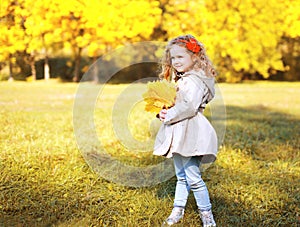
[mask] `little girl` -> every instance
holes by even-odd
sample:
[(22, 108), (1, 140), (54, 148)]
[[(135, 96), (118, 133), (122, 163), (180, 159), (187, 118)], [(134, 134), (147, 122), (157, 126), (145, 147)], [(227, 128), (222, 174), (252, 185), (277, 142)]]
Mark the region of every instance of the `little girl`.
[(201, 163), (210, 163), (215, 161), (217, 152), (217, 137), (214, 129), (203, 114), (205, 106), (214, 96), (214, 78), (216, 73), (210, 61), (205, 52), (204, 46), (191, 35), (185, 35), (171, 40), (166, 47), (162, 61), (162, 72), (159, 77), (167, 79), (171, 77), (177, 82), (177, 89), (175, 105), (167, 109), (162, 109), (158, 115), (159, 119), (163, 122), (156, 137), (154, 148), (154, 155), (160, 155), (168, 158), (173, 157), (174, 164), (177, 180), (174, 203), (174, 207), (169, 217), (164, 221), (164, 225), (172, 225), (178, 222), (183, 217), (189, 191), (192, 190), (196, 201), (201, 219), (204, 227), (216, 226), (211, 209), (211, 205), (208, 191), (204, 182), (201, 177), (200, 167)]

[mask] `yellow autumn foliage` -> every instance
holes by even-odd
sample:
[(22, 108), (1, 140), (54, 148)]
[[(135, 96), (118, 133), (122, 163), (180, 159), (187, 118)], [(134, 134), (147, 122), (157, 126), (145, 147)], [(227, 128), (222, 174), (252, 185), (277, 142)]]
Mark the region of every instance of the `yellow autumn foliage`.
[(152, 82), (148, 82), (147, 87), (147, 91), (143, 94), (144, 102), (146, 103), (145, 108), (146, 111), (150, 112), (157, 113), (163, 108), (167, 108), (173, 106), (175, 102), (176, 92), (175, 84), (166, 80), (160, 80)]
[[(75, 0), (2, 0), (0, 10), (0, 62), (7, 62), (19, 52), (36, 53), (42, 55), (46, 49), (53, 49), (62, 46), (67, 53), (72, 53), (74, 60), (84, 53), (90, 57), (98, 57), (121, 45), (146, 40), (154, 41), (161, 40), (167, 40), (176, 36), (189, 33), (200, 39), (205, 45), (209, 56), (216, 67), (222, 80), (233, 82), (241, 80), (243, 74), (259, 74), (266, 78), (270, 77), (270, 72), (284, 71), (291, 66), (289, 62), (283, 60), (283, 51), (291, 42), (295, 42), (293, 49), (296, 50), (300, 48), (299, 40), (300, 34), (300, 8), (299, 0), (271, 0), (267, 1), (255, 0), (208, 0), (191, 1), (181, 0), (142, 0), (138, 1), (120, 0), (87, 0), (83, 1)], [(296, 59), (300, 56), (299, 51), (293, 51), (290, 56)]]
[(294, 38), (299, 36), (300, 32), (299, 27), (300, 10), (299, 12), (299, 0), (287, 0), (289, 1), (275, 0), (264, 1), (258, 0), (222, 0), (198, 1), (196, 5), (194, 1), (176, 0), (170, 0), (166, 7), (166, 11), (163, 16), (166, 22), (162, 25), (167, 32), (170, 38), (185, 33), (190, 33), (198, 37), (204, 43), (213, 62), (218, 68), (219, 74), (224, 80), (233, 82), (241, 79), (243, 73), (247, 73), (251, 74), (260, 73), (265, 79), (270, 76), (269, 69), (284, 71), (280, 46), (283, 35), (289, 36)]

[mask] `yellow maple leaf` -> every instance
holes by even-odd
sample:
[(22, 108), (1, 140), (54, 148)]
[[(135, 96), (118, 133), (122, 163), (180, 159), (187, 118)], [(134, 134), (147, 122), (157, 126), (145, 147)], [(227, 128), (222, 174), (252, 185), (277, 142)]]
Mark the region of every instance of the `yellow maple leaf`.
[(158, 113), (161, 109), (165, 107), (166, 108), (173, 106), (175, 102), (176, 92), (175, 84), (167, 81), (168, 80), (158, 80), (160, 81), (148, 82), (147, 87), (147, 91), (143, 94), (144, 102), (146, 103), (145, 108), (146, 111), (151, 112)]

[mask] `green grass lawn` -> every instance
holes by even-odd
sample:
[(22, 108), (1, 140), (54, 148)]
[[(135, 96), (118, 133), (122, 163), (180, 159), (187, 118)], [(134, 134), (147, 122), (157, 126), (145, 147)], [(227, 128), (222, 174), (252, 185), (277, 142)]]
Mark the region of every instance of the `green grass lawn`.
[[(147, 187), (131, 187), (119, 185), (103, 178), (90, 168), (86, 162), (74, 136), (73, 117), (73, 106), (78, 84), (51, 81), (30, 83), (20, 82), (0, 82), (0, 226), (160, 226), (162, 222), (169, 214), (172, 208), (176, 180), (175, 177), (159, 184)], [(239, 84), (219, 84), (226, 107), (226, 132), (224, 141), (219, 152), (217, 161), (202, 174), (209, 190), (217, 226), (300, 226), (300, 220), (300, 98), (300, 83), (276, 82), (250, 82)], [(112, 108), (118, 96), (128, 85), (107, 85), (95, 104), (95, 123), (98, 136), (107, 152), (120, 161), (135, 166), (146, 166), (164, 160), (153, 156), (150, 152), (135, 152), (124, 148), (115, 136), (111, 124)], [(134, 137), (141, 141), (152, 136), (148, 128), (152, 116), (145, 114), (139, 106), (136, 111), (132, 111), (128, 119), (128, 126)], [(196, 205), (191, 193), (184, 219), (178, 226), (199, 226), (201, 222), (196, 210)]]

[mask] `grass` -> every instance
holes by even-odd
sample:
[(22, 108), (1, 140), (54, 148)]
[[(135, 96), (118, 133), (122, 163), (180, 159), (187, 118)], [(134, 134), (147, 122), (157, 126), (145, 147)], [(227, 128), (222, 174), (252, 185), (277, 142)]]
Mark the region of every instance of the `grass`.
[[(147, 187), (130, 187), (113, 183), (105, 179), (91, 169), (84, 159), (85, 154), (77, 146), (73, 124), (73, 106), (78, 84), (51, 82), (36, 82), (32, 83), (18, 82), (0, 82), (0, 89), (0, 176), (0, 226), (159, 226), (168, 215), (172, 207), (176, 179), (173, 177), (165, 182)], [(300, 226), (300, 180), (300, 83), (276, 82), (249, 82), (240, 84), (219, 84), (226, 107), (227, 114), (225, 138), (218, 155), (218, 160), (202, 174), (209, 189), (217, 226)], [(164, 160), (153, 156), (150, 151), (142, 153), (126, 149), (114, 134), (112, 122), (113, 108), (118, 96), (128, 85), (107, 85), (96, 101), (95, 123), (98, 136), (103, 148), (116, 159), (128, 165), (142, 167)], [(139, 106), (129, 113), (128, 122), (130, 131), (140, 143), (154, 136), (148, 129), (153, 117), (139, 111)], [(184, 220), (177, 226), (197, 226), (201, 223), (197, 213), (194, 198), (190, 195)], [(120, 125), (123, 117), (118, 118), (118, 111), (116, 123)], [(94, 153), (99, 154), (96, 146)], [(99, 85), (93, 85), (97, 90)]]

